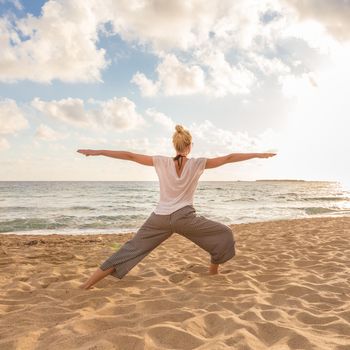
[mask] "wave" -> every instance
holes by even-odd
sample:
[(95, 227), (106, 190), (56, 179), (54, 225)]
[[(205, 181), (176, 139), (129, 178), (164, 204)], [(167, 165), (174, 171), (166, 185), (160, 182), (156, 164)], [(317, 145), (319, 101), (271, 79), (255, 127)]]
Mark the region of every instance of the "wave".
[(20, 211), (24, 210), (41, 209), (61, 210), (64, 209), (64, 210), (68, 209), (75, 210), (94, 210), (96, 209), (88, 206), (79, 206), (63, 207), (65, 208), (59, 207), (53, 207), (45, 206), (47, 207), (29, 206), (3, 206), (5, 207), (0, 207), (0, 211), (4, 212), (9, 211)]
[(48, 218), (17, 218), (9, 220), (0, 221), (0, 233), (9, 232), (43, 230), (70, 229), (86, 229), (90, 228), (103, 229), (128, 226), (133, 227), (141, 223), (146, 218), (142, 215), (134, 214), (126, 215), (128, 214), (122, 214), (118, 215), (113, 215), (85, 216), (83, 217), (64, 215)]
[(333, 209), (322, 207), (308, 207), (306, 208), (298, 208), (304, 210), (306, 214), (311, 215), (319, 214), (323, 214), (328, 213), (335, 212), (339, 211), (337, 209)]
[(350, 201), (350, 198), (348, 197), (338, 197), (330, 196), (328, 197), (309, 197), (303, 198), (300, 200), (307, 201)]
[(96, 208), (94, 208), (87, 206), (72, 206), (67, 209), (76, 210), (96, 210)]
[(223, 202), (227, 202), (242, 201), (257, 201), (257, 199), (252, 197), (240, 197), (242, 198), (230, 199), (223, 200)]
[(33, 207), (21, 206), (3, 206), (5, 207), (0, 207), (0, 212), (17, 211), (29, 210), (33, 209)]
[(53, 222), (46, 219), (31, 218), (29, 219), (18, 219), (8, 220), (0, 222), (0, 233), (9, 232), (21, 231), (42, 230), (51, 230), (69, 227), (69, 225), (65, 223), (61, 222)]

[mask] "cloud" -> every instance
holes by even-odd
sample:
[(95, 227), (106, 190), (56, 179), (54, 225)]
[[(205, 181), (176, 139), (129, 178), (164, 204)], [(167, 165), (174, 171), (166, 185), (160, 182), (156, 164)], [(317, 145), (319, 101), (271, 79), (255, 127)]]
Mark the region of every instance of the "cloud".
[[(16, 101), (9, 99), (2, 99), (0, 102), (0, 135), (9, 135), (16, 134), (22, 130), (28, 128), (29, 124), (27, 120), (24, 116), (21, 109), (17, 105)], [(10, 146), (9, 142), (4, 138), (0, 136), (0, 150), (4, 150), (9, 148)]]
[[(162, 61), (157, 68), (157, 78), (152, 80), (140, 71), (135, 74), (132, 80), (140, 89), (143, 96), (167, 95), (168, 96), (201, 93), (216, 97), (246, 93), (250, 92), (257, 82), (254, 71), (259, 71), (267, 76), (274, 75), (278, 77), (290, 74), (297, 76), (309, 70), (310, 58), (302, 59), (297, 69), (293, 64), (298, 56), (303, 58), (304, 50), (301, 46), (291, 46), (291, 39), (300, 38), (312, 48), (328, 54), (329, 50), (334, 50), (334, 40), (324, 32), (323, 25), (338, 27), (339, 34), (348, 35), (348, 17), (349, 7), (345, 1), (320, 1), (320, 10), (318, 1), (281, 1), (277, 0), (261, 1), (250, 0), (238, 1), (191, 1), (186, 3), (175, 1), (164, 5), (161, 1), (130, 2), (122, 1), (113, 4), (113, 17), (114, 29), (125, 41), (132, 41), (145, 45), (147, 49), (154, 52)], [(305, 15), (314, 18), (313, 22), (305, 22), (302, 16), (298, 17), (295, 8), (299, 8)], [(186, 78), (190, 83), (187, 89), (181, 84)], [(122, 18), (115, 14), (119, 12), (123, 14)], [(191, 71), (193, 67), (197, 67), (197, 72)]]
[(107, 127), (111, 126), (115, 129), (119, 130), (123, 130), (132, 129), (140, 126), (145, 124), (144, 119), (136, 112), (136, 108), (134, 103), (126, 97), (116, 98), (101, 102), (101, 109), (95, 112), (96, 119), (100, 121)]
[(55, 141), (66, 138), (69, 135), (61, 133), (54, 130), (48, 126), (43, 124), (39, 124), (41, 125), (37, 128), (35, 135), (35, 138), (38, 139), (46, 141)]
[(78, 135), (79, 142), (81, 142), (84, 144), (92, 145), (97, 144), (107, 144), (107, 139), (102, 137), (91, 137), (83, 135)]
[(17, 105), (16, 101), (9, 99), (0, 100), (0, 134), (14, 134), (28, 127), (29, 125), (28, 121), (24, 116), (21, 109)]
[(9, 148), (10, 146), (8, 142), (5, 138), (0, 138), (0, 151), (4, 150)]
[[(187, 127), (193, 137), (194, 145), (192, 152), (192, 157), (200, 156), (213, 157), (225, 154), (244, 152), (276, 152), (280, 146), (282, 141), (279, 134), (270, 128), (267, 128), (262, 132), (256, 136), (252, 136), (245, 132), (238, 131), (234, 132), (218, 127), (209, 120), (205, 120), (199, 123), (193, 122)], [(126, 149), (141, 153), (160, 154), (170, 154), (174, 152), (173, 146), (171, 141), (173, 126), (175, 123), (171, 118), (153, 109), (147, 109), (146, 114), (153, 117), (154, 121), (164, 126), (169, 133), (168, 136), (155, 137), (151, 142), (147, 137), (139, 139), (118, 140), (113, 143), (121, 149)]]
[(252, 62), (252, 67), (254, 67), (258, 68), (261, 72), (267, 76), (272, 75), (281, 75), (286, 74), (291, 72), (291, 68), (280, 60), (280, 59), (276, 57), (270, 58), (264, 57), (263, 55), (254, 53), (255, 52), (252, 52), (247, 55), (250, 59)]
[[(204, 68), (197, 64), (193, 65), (180, 62), (174, 54), (166, 55), (162, 62), (157, 66), (158, 80), (154, 82), (141, 73), (137, 73), (132, 80), (140, 89), (143, 96), (152, 96), (162, 92), (167, 96), (186, 95), (202, 93), (207, 95), (216, 96), (224, 96), (228, 94), (235, 94), (248, 93), (256, 80), (253, 73), (240, 64), (232, 65), (226, 60), (224, 54), (219, 51), (211, 52), (202, 53), (199, 61)], [(204, 73), (204, 69), (208, 71), (207, 75)]]
[(215, 96), (224, 96), (228, 94), (240, 94), (248, 93), (251, 87), (256, 81), (255, 75), (240, 63), (233, 65), (228, 62), (221, 51), (213, 51), (213, 52), (202, 53), (201, 61), (207, 66), (209, 79), (207, 90), (208, 93)]
[(9, 3), (14, 6), (17, 10), (22, 10), (23, 8), (23, 6), (19, 0), (0, 0), (0, 4), (4, 4)]
[(299, 75), (288, 74), (278, 77), (278, 81), (282, 88), (282, 92), (285, 96), (290, 98), (297, 97), (301, 97), (309, 95), (312, 91), (311, 90), (318, 88), (317, 78), (315, 77), (315, 73), (311, 72), (303, 73)]
[(134, 0), (123, 0), (109, 3), (109, 11), (114, 32), (119, 34), (126, 41), (135, 41), (143, 45), (149, 45), (153, 51), (160, 55), (175, 49), (182, 51), (188, 51), (205, 46), (209, 42), (215, 42), (216, 49), (223, 49), (227, 46), (248, 49), (253, 45), (255, 37), (261, 35), (261, 27), (267, 23), (262, 23), (261, 16), (267, 11), (279, 11), (281, 7), (279, 1), (273, 0), (266, 1), (246, 0), (221, 0), (203, 1), (199, 0), (185, 1), (178, 1), (146, 0), (142, 1)]
[(34, 98), (31, 103), (33, 107), (44, 114), (56, 119), (74, 126), (83, 127), (87, 127), (92, 124), (92, 121), (90, 120), (85, 112), (84, 105), (84, 101), (78, 98), (68, 98), (60, 100), (44, 101), (38, 98)]
[(99, 26), (104, 19), (103, 11), (104, 7), (99, 6), (96, 1), (76, 1), (62, 0), (60, 1), (48, 1), (43, 5), (41, 14), (38, 18), (29, 14), (25, 18), (13, 19), (6, 17), (0, 18), (0, 44), (2, 52), (0, 58), (0, 81), (9, 82), (25, 79), (47, 83), (56, 78), (66, 82), (92, 82), (101, 81), (100, 71), (109, 65), (105, 58), (105, 50), (97, 47)]
[(112, 143), (113, 147), (120, 150), (126, 150), (137, 153), (153, 155), (160, 154), (164, 155), (173, 153), (174, 149), (172, 144), (171, 137), (159, 136), (154, 136), (151, 140), (147, 137), (136, 138), (120, 139), (115, 139)]
[(31, 103), (34, 108), (46, 115), (54, 119), (56, 119), (76, 127), (91, 128), (97, 130), (102, 128), (122, 131), (136, 128), (145, 124), (144, 119), (136, 112), (136, 108), (134, 103), (126, 97), (118, 98), (115, 97), (105, 101), (97, 101), (89, 100), (90, 103), (98, 104), (98, 108), (90, 109), (86, 109), (84, 101), (77, 98), (70, 98), (59, 100), (43, 101), (36, 97)]
[(346, 41), (350, 39), (350, 4), (348, 0), (309, 0), (305, 1), (295, 0), (284, 0), (294, 7), (302, 20), (309, 19), (317, 21), (323, 25), (333, 37), (341, 41)]
[(201, 92), (204, 88), (204, 71), (197, 65), (187, 65), (180, 62), (175, 55), (171, 54), (165, 56), (162, 62), (158, 66), (156, 70), (158, 74), (158, 82), (153, 82), (139, 73), (131, 80), (136, 83), (144, 96), (153, 95), (160, 89), (168, 96), (181, 95), (187, 95)]
[(152, 117), (155, 122), (161, 125), (168, 130), (174, 130), (175, 126), (175, 122), (169, 117), (162, 113), (157, 111), (153, 108), (150, 108), (146, 110), (146, 114), (151, 117)]
[(110, 3), (111, 20), (114, 30), (117, 33), (126, 41), (136, 41), (142, 44), (151, 44), (153, 50), (160, 52), (178, 48), (182, 50), (187, 50), (191, 47), (208, 39), (209, 30), (213, 25), (218, 10), (217, 1), (206, 2), (197, 0), (189, 1), (167, 1), (157, 0), (149, 1), (123, 0)]
[(21, 0), (13, 0), (11, 1), (16, 8), (18, 10), (22, 10), (23, 8), (23, 6), (21, 2), (19, 1)]
[(160, 83), (158, 82), (155, 83), (151, 80), (146, 77), (143, 73), (138, 72), (133, 75), (131, 82), (132, 82), (138, 86), (141, 92), (142, 96), (155, 96), (158, 92)]
[[(192, 135), (194, 144), (191, 155), (195, 157), (199, 156), (214, 157), (226, 154), (232, 153), (267, 152), (277, 152), (282, 142), (281, 135), (270, 128), (267, 128), (259, 134), (254, 136), (245, 131), (239, 131), (235, 132), (217, 127), (212, 121), (206, 120), (200, 123), (192, 122), (186, 127)], [(124, 149), (139, 153), (154, 154), (172, 154), (174, 150), (172, 142), (172, 133), (175, 123), (172, 118), (152, 108), (148, 108), (146, 112), (148, 116), (152, 117), (155, 122), (163, 126), (167, 131), (167, 135), (161, 132), (162, 136), (156, 136), (151, 140), (147, 137), (139, 138), (117, 139), (112, 144), (119, 149)]]
[[(106, 51), (99, 46), (100, 35), (108, 35), (110, 40), (116, 35), (126, 42), (157, 56), (159, 60), (154, 79), (140, 70), (133, 75), (131, 81), (138, 86), (143, 96), (170, 96), (200, 94), (217, 97), (249, 93), (257, 82), (255, 70), (267, 75), (299, 74), (303, 69), (304, 60), (298, 70), (290, 61), (295, 61), (295, 52), (288, 52), (288, 39), (296, 37), (301, 38), (313, 47), (329, 47), (333, 41), (322, 33), (323, 25), (334, 37), (344, 40), (349, 37), (349, 3), (343, 0), (325, 1), (268, 0), (264, 1), (248, 0), (177, 1), (143, 0), (98, 1), (94, 0), (49, 0), (43, 6), (40, 16), (28, 15), (22, 18), (6, 16), (0, 19), (0, 44), (2, 51), (0, 58), (0, 81), (9, 82), (25, 79), (46, 83), (56, 79), (68, 82), (102, 82), (101, 74), (110, 64), (106, 57)], [(305, 23), (304, 19), (312, 19), (313, 23)]]
[(235, 132), (217, 127), (210, 120), (205, 120), (201, 123), (194, 122), (188, 127), (191, 133), (195, 144), (195, 148), (203, 150), (205, 155), (209, 157), (212, 156), (217, 156), (224, 153), (269, 152), (276, 151), (280, 145), (281, 140), (279, 134), (270, 128), (268, 128), (256, 136), (251, 136), (246, 132), (239, 131)]
[[(278, 2), (271, 0), (267, 3), (253, 0), (241, 0), (233, 2), (229, 0), (215, 0), (208, 2), (193, 0), (188, 2), (151, 0), (140, 1), (136, 0), (106, 1), (101, 3), (96, 0), (56, 1), (49, 0), (43, 5), (41, 15), (37, 17), (30, 14), (21, 19), (5, 17), (0, 19), (0, 26), (2, 54), (0, 58), (0, 80), (8, 82), (24, 79), (42, 82), (50, 82), (57, 79), (67, 82), (101, 82), (101, 73), (109, 64), (105, 57), (105, 49), (97, 47), (100, 34), (111, 36), (115, 33), (127, 42), (134, 42), (152, 52), (162, 59), (157, 69), (159, 83), (154, 83), (141, 72), (134, 75), (133, 82), (137, 84), (145, 96), (153, 96), (162, 88), (165, 95), (190, 94), (203, 90), (204, 74), (200, 61), (196, 62), (196, 52), (216, 50), (225, 56), (228, 50), (250, 51), (257, 48), (255, 39), (263, 34), (268, 42), (270, 33), (266, 28), (273, 28), (277, 20), (270, 21), (267, 25), (260, 20), (265, 11), (279, 9)], [(188, 54), (180, 58), (174, 51)], [(107, 34), (106, 23), (111, 25)]]

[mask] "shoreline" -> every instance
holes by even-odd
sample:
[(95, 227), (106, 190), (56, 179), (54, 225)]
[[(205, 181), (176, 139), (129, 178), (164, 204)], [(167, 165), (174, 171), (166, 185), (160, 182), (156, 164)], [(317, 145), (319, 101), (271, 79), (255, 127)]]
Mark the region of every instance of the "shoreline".
[(27, 348), (36, 349), (95, 348), (104, 349), (216, 349), (292, 349), (345, 350), (350, 342), (350, 238), (350, 217), (318, 217), (231, 225), (236, 241), (236, 257), (219, 266), (219, 275), (208, 275), (209, 254), (180, 235), (174, 234), (151, 252), (120, 281), (109, 275), (89, 290), (82, 290), (78, 288), (103, 261), (115, 251), (113, 244), (126, 242), (134, 233), (66, 235), (59, 234), (22, 236), (14, 234), (1, 235), (0, 259), (0, 347), (8, 350)]
[[(60, 233), (60, 229), (52, 230), (54, 232), (48, 233), (45, 231), (42, 233), (38, 233), (38, 231), (20, 231), (0, 232), (0, 237), (13, 235), (26, 237), (29, 236), (50, 236), (54, 235), (71, 236), (88, 236), (103, 235), (103, 236), (120, 234), (122, 235), (126, 234), (135, 233), (139, 229), (137, 228), (133, 230), (127, 229), (118, 229), (114, 230), (110, 228), (111, 232), (107, 232), (103, 231), (99, 232), (95, 232), (93, 229), (85, 230), (83, 229), (74, 231), (70, 231), (67, 233)], [(322, 216), (317, 216), (297, 218), (284, 218), (260, 221), (239, 223), (232, 223), (226, 224), (229, 226), (258, 224), (276, 222), (282, 221), (283, 222), (287, 221), (308, 220), (319, 220), (328, 218), (333, 220), (340, 219), (349, 218), (350, 220), (350, 215), (341, 215), (337, 216), (331, 215), (320, 215)], [(93, 233), (83, 233), (87, 231), (91, 231)], [(78, 233), (72, 233), (76, 231)]]

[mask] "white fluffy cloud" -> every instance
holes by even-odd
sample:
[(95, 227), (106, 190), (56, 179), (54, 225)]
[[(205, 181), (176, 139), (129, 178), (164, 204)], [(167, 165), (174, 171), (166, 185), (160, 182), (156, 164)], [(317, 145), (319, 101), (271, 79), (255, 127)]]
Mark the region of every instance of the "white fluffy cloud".
[[(331, 45), (331, 39), (322, 35), (321, 28), (325, 28), (335, 37), (343, 40), (349, 38), (349, 2), (344, 0), (327, 1), (323, 0), (298, 1), (294, 0), (215, 0), (209, 1), (193, 0), (189, 1), (137, 0), (104, 1), (90, 0), (49, 0), (43, 5), (41, 15), (37, 17), (31, 15), (18, 19), (7, 16), (0, 18), (0, 81), (8, 82), (25, 79), (43, 82), (51, 82), (56, 79), (68, 82), (101, 82), (101, 73), (108, 65), (105, 49), (98, 47), (100, 34), (117, 35), (127, 42), (136, 44), (159, 57), (160, 62), (156, 70), (156, 79), (151, 79), (140, 70), (131, 79), (140, 89), (143, 96), (168, 95), (186, 95), (200, 93), (216, 96), (246, 93), (252, 89), (256, 81), (255, 69), (267, 75), (296, 74), (288, 61), (288, 53), (277, 59), (279, 46), (289, 37), (300, 37), (313, 47), (324, 47)], [(314, 23), (300, 23), (305, 19), (312, 19)]]
[[(229, 49), (251, 50), (256, 48), (255, 38), (262, 35), (262, 28), (266, 39), (270, 34), (261, 21), (262, 14), (268, 10), (279, 9), (279, 2), (275, 0), (264, 1), (250, 0), (241, 0), (233, 2), (229, 0), (215, 0), (208, 2), (197, 0), (187, 1), (135, 0), (107, 1), (99, 2), (95, 0), (63, 0), (57, 1), (49, 0), (43, 6), (41, 15), (37, 17), (30, 15), (20, 19), (0, 18), (0, 26), (2, 54), (0, 60), (0, 81), (11, 81), (26, 79), (43, 82), (50, 82), (55, 79), (72, 82), (81, 81), (85, 82), (101, 80), (101, 71), (108, 66), (104, 49), (97, 47), (100, 33), (105, 33), (105, 23), (111, 23), (110, 35), (117, 34), (125, 40), (144, 45), (152, 52), (161, 57), (162, 61), (158, 67), (159, 83), (153, 83), (141, 73), (134, 76), (134, 82), (140, 86), (144, 94), (148, 96), (154, 95), (160, 89), (164, 89), (165, 95), (188, 94), (199, 91), (203, 88), (204, 77), (201, 62), (195, 60), (196, 53), (214, 49), (225, 54)], [(173, 49), (190, 55), (192, 62), (177, 59), (174, 55)]]
[(168, 130), (174, 130), (175, 126), (175, 123), (171, 118), (164, 114), (155, 110), (154, 108), (150, 108), (146, 110), (146, 114), (151, 117), (152, 117), (155, 122), (161, 125)]
[(132, 0), (123, 0), (111, 2), (110, 10), (112, 15), (112, 22), (115, 32), (119, 33), (124, 40), (131, 41), (136, 41), (142, 44), (151, 44), (152, 48), (157, 51), (167, 51), (174, 48), (178, 48), (186, 50), (195, 45), (208, 39), (208, 29), (213, 26), (218, 8), (217, 1), (202, 1), (198, 0), (188, 1), (176, 1), (148, 0), (144, 1)]
[(220, 155), (224, 153), (257, 152), (275, 152), (279, 148), (281, 140), (279, 135), (271, 129), (269, 128), (257, 136), (251, 136), (246, 132), (234, 132), (217, 127), (210, 120), (206, 120), (201, 123), (192, 123), (189, 127), (190, 132), (192, 133), (196, 149), (198, 148), (203, 150), (206, 156)]
[[(16, 134), (22, 130), (28, 128), (29, 124), (27, 120), (24, 116), (22, 111), (17, 105), (16, 101), (9, 99), (2, 99), (0, 102), (0, 135), (9, 135)], [(4, 150), (9, 148), (10, 146), (9, 142), (4, 138), (0, 136), (0, 150)]]
[(184, 95), (199, 92), (203, 89), (204, 85), (204, 74), (201, 68), (197, 65), (187, 66), (179, 62), (175, 55), (166, 55), (162, 63), (157, 67), (157, 71), (159, 76), (159, 80), (163, 88), (165, 95), (175, 95), (179, 94)]
[(176, 49), (186, 51), (207, 45), (208, 41), (215, 42), (220, 49), (233, 46), (247, 49), (253, 45), (254, 38), (261, 34), (261, 15), (268, 10), (279, 10), (281, 6), (278, 0), (235, 0), (214, 0), (210, 1), (194, 0), (189, 1), (173, 0), (169, 1), (157, 0), (122, 0), (110, 2), (109, 8), (114, 31), (127, 41), (135, 41), (150, 45), (154, 51), (160, 54)]
[[(112, 22), (116, 31), (120, 34), (124, 40), (148, 44), (161, 60), (157, 68), (158, 79), (152, 80), (141, 72), (134, 75), (132, 82), (137, 84), (144, 96), (153, 96), (157, 94), (171, 95), (201, 93), (217, 96), (232, 94), (248, 93), (256, 84), (255, 73), (256, 69), (267, 76), (273, 75), (280, 76), (305, 74), (309, 69), (310, 64), (301, 59), (299, 69), (295, 69), (293, 63), (300, 52), (288, 52), (287, 46), (290, 38), (301, 38), (312, 48), (321, 49), (322, 54), (334, 49), (334, 40), (325, 34), (324, 27), (336, 38), (344, 38), (350, 34), (348, 19), (350, 7), (348, 1), (341, 0), (331, 1), (261, 0), (217, 1), (191, 1), (187, 2), (175, 1), (165, 3), (161, 1), (116, 1), (113, 5), (114, 15)], [(189, 82), (188, 89), (182, 86), (183, 81)], [(122, 18), (115, 15), (118, 11), (123, 14)], [(279, 55), (282, 47), (285, 51), (283, 55)], [(308, 18), (313, 18), (313, 22), (303, 20)], [(164, 69), (165, 75), (160, 74)]]
[(307, 96), (313, 88), (315, 90), (318, 86), (317, 79), (313, 73), (309, 72), (310, 73), (304, 73), (298, 76), (290, 74), (279, 77), (279, 82), (282, 88), (282, 92), (285, 96), (290, 97)]
[(252, 66), (255, 67), (254, 66), (258, 68), (262, 73), (268, 76), (269, 75), (274, 75), (272, 74), (280, 75), (287, 74), (291, 72), (291, 68), (279, 59), (275, 57), (271, 58), (264, 57), (263, 55), (257, 54), (253, 52), (249, 52), (247, 56), (249, 57), (252, 62)]
[(143, 96), (155, 96), (160, 90), (167, 96), (196, 94), (202, 93), (214, 96), (224, 96), (228, 94), (237, 94), (249, 92), (251, 87), (255, 81), (255, 75), (241, 64), (233, 65), (226, 60), (222, 52), (218, 51), (214, 52), (207, 52), (201, 55), (200, 59), (201, 65), (209, 72), (205, 74), (203, 69), (198, 65), (189, 65), (179, 62), (175, 55), (166, 55), (164, 59), (157, 68), (158, 76), (158, 80), (154, 82), (141, 73), (137, 73), (132, 80), (140, 89)]
[(121, 139), (117, 139), (112, 143), (115, 148), (120, 149), (125, 149), (137, 153), (153, 155), (160, 154), (164, 155), (173, 153), (174, 149), (171, 141), (171, 137), (159, 136), (154, 136), (151, 140), (147, 137), (135, 138)]
[(94, 101), (95, 104), (98, 104), (98, 108), (90, 109), (86, 109), (84, 101), (77, 98), (70, 98), (59, 100), (43, 101), (36, 97), (31, 103), (34, 108), (46, 115), (52, 118), (56, 119), (74, 126), (80, 127), (97, 129), (102, 128), (122, 131), (139, 127), (145, 123), (144, 119), (136, 112), (136, 108), (134, 103), (126, 97), (118, 98), (116, 97), (106, 101)]
[(143, 73), (138, 72), (133, 75), (131, 82), (132, 82), (138, 86), (143, 96), (154, 96), (158, 93), (160, 85), (160, 82), (154, 82), (146, 77)]
[(82, 127), (86, 127), (92, 124), (92, 120), (90, 120), (85, 112), (84, 105), (84, 101), (78, 98), (68, 98), (60, 100), (44, 101), (37, 98), (32, 100), (31, 105), (36, 109), (46, 115), (54, 118), (74, 126)]
[(243, 66), (242, 64), (233, 65), (228, 62), (222, 52), (218, 51), (209, 52), (201, 58), (204, 64), (207, 66), (208, 70), (209, 80), (207, 90), (209, 93), (215, 96), (224, 96), (228, 94), (235, 94), (248, 93), (251, 87), (254, 83), (256, 79), (254, 74)]
[(17, 105), (16, 101), (9, 99), (0, 100), (0, 134), (13, 134), (18, 132), (28, 127), (29, 125), (28, 121), (24, 116), (21, 109)]
[(42, 82), (49, 82), (55, 79), (70, 82), (78, 81), (87, 82), (101, 80), (100, 71), (107, 66), (104, 49), (97, 47), (99, 24), (104, 20), (103, 7), (93, 0), (81, 1), (60, 0), (62, 1), (48, 1), (43, 5), (41, 16), (36, 17), (29, 14), (24, 18), (13, 20), (7, 17), (0, 18), (0, 45), (1, 49), (0, 64), (0, 80), (7, 82), (25, 79)]
[(132, 81), (138, 85), (141, 91), (143, 96), (151, 96), (156, 94), (161, 89), (165, 95), (186, 95), (196, 93), (203, 91), (205, 85), (204, 81), (205, 79), (203, 70), (197, 65), (186, 65), (180, 62), (175, 55), (171, 54), (172, 55), (166, 55), (161, 63), (157, 66), (158, 81), (154, 82), (149, 79), (139, 72), (133, 77)]
[[(280, 135), (270, 128), (266, 129), (257, 136), (252, 136), (245, 132), (235, 132), (218, 127), (207, 119), (199, 123), (193, 122), (187, 126), (186, 123), (184, 126), (189, 130), (192, 135), (195, 146), (193, 150), (198, 156), (201, 154), (208, 157), (215, 156), (226, 153), (243, 152), (277, 152), (283, 141)], [(152, 117), (155, 122), (160, 124), (165, 127), (169, 134), (168, 138), (164, 137), (158, 140), (159, 143), (161, 139), (162, 147), (159, 148), (160, 144), (155, 143), (156, 148), (150, 150), (155, 151), (162, 149), (172, 152), (171, 137), (171, 131), (173, 131), (176, 123), (172, 118), (154, 109), (147, 109), (146, 114)], [(133, 144), (138, 143), (134, 139)], [(149, 149), (149, 145), (145, 148)]]
[(136, 128), (141, 126), (145, 124), (144, 120), (136, 111), (136, 107), (134, 103), (126, 97), (120, 98), (114, 98), (100, 103), (100, 109), (94, 112), (96, 120), (100, 121), (107, 128), (110, 126), (117, 130), (124, 130)]
[(304, 1), (296, 0), (284, 0), (296, 9), (302, 20), (307, 19), (312, 19), (324, 25), (331, 35), (339, 40), (350, 40), (350, 4), (348, 0), (302, 0)]
[(54, 130), (48, 126), (44, 124), (40, 124), (40, 125), (37, 129), (35, 134), (35, 138), (40, 140), (49, 141), (55, 141), (66, 138), (68, 135)]
[[(229, 153), (252, 152), (277, 152), (283, 141), (280, 135), (270, 128), (268, 128), (256, 136), (249, 135), (249, 133), (239, 131), (235, 132), (218, 127), (212, 122), (207, 119), (200, 123), (193, 122), (188, 124), (180, 122), (185, 128), (189, 130), (193, 138), (194, 146), (192, 153), (192, 157), (200, 156), (213, 157)], [(167, 132), (165, 136), (162, 131), (162, 136), (153, 138), (151, 142), (147, 137), (141, 138), (132, 138), (125, 140), (116, 140), (113, 144), (121, 149), (129, 149), (136, 152), (155, 154), (170, 154), (174, 151), (171, 138), (174, 127), (177, 123), (170, 117), (152, 108), (146, 110), (146, 114), (152, 118), (154, 122), (163, 126)]]

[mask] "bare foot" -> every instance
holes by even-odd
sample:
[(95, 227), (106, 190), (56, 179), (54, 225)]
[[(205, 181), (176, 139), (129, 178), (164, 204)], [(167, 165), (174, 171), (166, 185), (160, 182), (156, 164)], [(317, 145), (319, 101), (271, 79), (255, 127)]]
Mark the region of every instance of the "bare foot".
[(82, 289), (86, 290), (91, 289), (92, 286), (90, 285), (86, 282), (82, 284), (78, 287), (81, 289)]
[(218, 274), (218, 269), (219, 265), (218, 264), (214, 264), (212, 262), (209, 268), (209, 274), (212, 275)]

